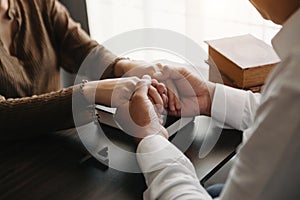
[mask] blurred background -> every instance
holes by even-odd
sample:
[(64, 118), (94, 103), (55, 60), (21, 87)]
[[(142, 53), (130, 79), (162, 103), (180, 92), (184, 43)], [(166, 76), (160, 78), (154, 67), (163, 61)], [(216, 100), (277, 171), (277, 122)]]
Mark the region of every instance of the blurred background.
[[(147, 28), (160, 28), (175, 31), (184, 35), (190, 38), (196, 42), (207, 52), (209, 47), (203, 41), (245, 34), (251, 34), (271, 45), (271, 40), (279, 30), (280, 26), (263, 19), (251, 3), (247, 0), (125, 0), (80, 0), (76, 1), (70, 0), (59, 0), (68, 7), (75, 20), (81, 22), (84, 29), (88, 31), (92, 38), (98, 41), (100, 44), (118, 34), (136, 29)], [(139, 59), (151, 61), (164, 59), (180, 63), (187, 64), (181, 58), (168, 52), (147, 49), (145, 50), (134, 51), (128, 54), (124, 55), (133, 59)], [(73, 76), (63, 72), (67, 78), (65, 81), (67, 87), (73, 80)], [(207, 72), (208, 66), (200, 64)], [(87, 13), (82, 11), (87, 10)]]
[(278, 31), (280, 26), (276, 25), (271, 22), (264, 20), (248, 0), (128, 0), (124, 1), (120, 0), (87, 0), (87, 5), (89, 24), (91, 36), (95, 39), (100, 42), (104, 41), (117, 34), (135, 29), (148, 27), (155, 28), (162, 28), (172, 30), (183, 34), (189, 37), (198, 43), (205, 49), (208, 47), (202, 41), (250, 33), (260, 39), (270, 44), (271, 39)]

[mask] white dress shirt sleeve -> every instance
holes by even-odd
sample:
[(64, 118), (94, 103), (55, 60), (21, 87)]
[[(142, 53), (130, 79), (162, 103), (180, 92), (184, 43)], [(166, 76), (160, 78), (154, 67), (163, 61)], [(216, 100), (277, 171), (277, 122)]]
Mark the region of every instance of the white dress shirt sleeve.
[[(284, 49), (281, 53), (282, 62), (274, 69), (269, 77), (261, 98), (259, 94), (238, 90), (217, 84), (213, 102), (212, 115), (216, 120), (223, 121), (234, 128), (242, 130), (247, 129), (243, 132), (251, 136), (244, 140), (238, 151), (236, 160), (221, 195), (220, 199), (224, 200), (283, 199), (299, 199), (300, 195), (299, 188), (300, 178), (299, 174), (300, 164), (299, 154), (300, 150), (300, 119), (299, 115), (300, 107), (300, 88), (299, 84), (300, 70), (300, 54), (299, 33), (300, 11), (299, 9), (287, 23), (274, 42), (278, 44), (278, 48)], [(175, 147), (161, 136), (151, 136), (146, 138), (139, 144), (138, 153), (137, 158), (146, 179), (148, 188), (144, 195), (145, 199), (211, 199), (204, 189), (200, 186), (193, 167), (189, 160)]]
[(240, 199), (246, 200), (259, 199), (300, 199), (299, 187), (300, 179), (299, 175), (300, 163), (299, 157), (300, 147), (300, 136), (299, 132), (300, 126), (300, 120), (299, 116), (300, 106), (300, 93), (299, 80), (300, 70), (299, 65), (300, 63), (299, 53), (292, 59), (288, 59), (281, 63), (273, 73), (271, 84), (266, 85), (266, 90), (263, 94), (262, 102), (256, 113), (255, 120), (251, 126), (243, 133), (251, 136), (247, 139), (238, 151), (237, 158), (225, 186), (221, 199), (225, 200)]
[(192, 164), (188, 158), (164, 137), (157, 135), (149, 136), (142, 140), (139, 145), (137, 151), (137, 159), (141, 169), (144, 174), (148, 188), (144, 193), (144, 199), (163, 199), (167, 200), (180, 199), (212, 199), (206, 191), (200, 184)]
[(250, 91), (241, 90), (219, 84), (216, 84), (215, 93), (213, 98), (211, 115), (213, 119), (217, 121), (220, 126), (225, 125), (238, 130), (243, 130), (247, 129), (252, 122), (256, 111), (260, 103), (261, 95), (258, 93), (253, 93)]
[[(286, 66), (289, 70), (281, 70), (274, 73), (276, 77), (273, 82), (265, 87), (269, 90), (265, 92), (260, 107), (257, 109), (254, 123), (243, 133), (251, 135), (248, 139), (244, 140), (238, 151), (236, 160), (221, 195), (220, 199), (225, 200), (244, 199), (242, 200), (263, 199), (299, 199), (299, 187), (300, 177), (298, 176), (300, 167), (299, 155), (300, 149), (300, 136), (299, 132), (300, 124), (299, 112), (300, 108), (300, 92), (299, 81), (300, 67), (299, 69), (300, 58), (285, 61), (280, 64)], [(137, 154), (138, 162), (144, 174), (148, 188), (144, 194), (144, 199), (212, 199), (201, 185), (200, 185), (192, 164), (176, 147), (167, 140), (161, 136), (150, 136), (142, 140), (138, 147)], [(244, 91), (246, 101), (250, 98)], [(281, 75), (276, 76), (276, 73)]]

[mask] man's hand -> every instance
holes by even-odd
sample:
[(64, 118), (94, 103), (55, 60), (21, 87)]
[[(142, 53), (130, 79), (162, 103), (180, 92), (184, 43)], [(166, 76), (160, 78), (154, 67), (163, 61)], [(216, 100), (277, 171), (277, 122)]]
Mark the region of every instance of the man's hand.
[(154, 78), (160, 81), (168, 81), (170, 80), (174, 82), (178, 91), (181, 107), (181, 111), (177, 112), (171, 111), (168, 113), (175, 115), (187, 116), (191, 116), (200, 115), (200, 114), (210, 116), (211, 114), (211, 109), (212, 99), (214, 94), (215, 84), (210, 82), (201, 80), (200, 77), (193, 74), (185, 68), (174, 67), (164, 66), (162, 71), (154, 74)]
[(124, 59), (126, 60), (121, 60), (116, 63), (114, 71), (116, 77), (128, 77), (135, 76), (141, 78), (145, 75), (148, 75), (152, 77), (152, 75), (156, 72), (157, 72), (161, 71), (163, 66), (159, 63), (152, 63), (143, 61), (135, 60), (128, 60)]
[[(124, 59), (126, 60), (121, 60), (116, 63), (115, 68), (115, 76), (118, 77), (130, 77), (135, 76), (140, 78), (145, 75), (149, 75), (152, 79), (154, 74), (162, 71), (164, 67), (161, 63), (151, 63), (143, 61), (134, 61), (128, 60)], [(167, 95), (169, 100), (167, 104), (166, 102), (165, 108), (167, 108), (171, 111), (173, 112), (177, 111), (178, 112), (181, 108), (178, 97), (178, 93), (175, 85), (172, 80), (168, 79), (170, 80), (162, 81), (168, 89)]]
[[(131, 98), (128, 102), (123, 104), (118, 107), (117, 112), (115, 116), (118, 123), (120, 124), (124, 131), (133, 136), (141, 139), (145, 137), (150, 135), (159, 134), (167, 138), (168, 134), (166, 130), (162, 125), (162, 121), (160, 117), (160, 113), (158, 111), (156, 102), (152, 102), (149, 97), (148, 94), (151, 87), (151, 78), (148, 76), (144, 76), (142, 80), (137, 84), (135, 91)], [(156, 95), (159, 95), (158, 91)], [(140, 141), (139, 139), (136, 141)]]

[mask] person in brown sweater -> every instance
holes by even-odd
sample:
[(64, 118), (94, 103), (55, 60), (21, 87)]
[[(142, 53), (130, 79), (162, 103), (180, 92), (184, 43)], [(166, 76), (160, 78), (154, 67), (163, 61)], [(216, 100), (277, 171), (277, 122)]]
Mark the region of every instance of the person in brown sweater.
[[(102, 79), (122, 76), (126, 72), (134, 68), (140, 68), (134, 75), (141, 77), (142, 73), (146, 67), (148, 72), (155, 71), (161, 65), (152, 65), (141, 62), (117, 59), (117, 56), (92, 39), (81, 29), (80, 25), (72, 20), (64, 6), (55, 0), (0, 0), (0, 139), (15, 139), (52, 132), (58, 130), (74, 127), (72, 112), (72, 96), (83, 102), (82, 113), (87, 112), (86, 106), (92, 103), (91, 92), (96, 91), (95, 102), (101, 104), (111, 106), (111, 96), (116, 84), (121, 82), (123, 86), (119, 93), (129, 94), (128, 91), (132, 90), (139, 79), (135, 77), (129, 78), (100, 80), (77, 85), (61, 90), (60, 75), (60, 67), (71, 73), (77, 73), (83, 61), (90, 54), (97, 58), (93, 65), (104, 70)], [(161, 98), (157, 96), (157, 91), (154, 87), (151, 94), (161, 103)], [(86, 121), (93, 120), (87, 117)], [(96, 69), (91, 66), (91, 71)]]

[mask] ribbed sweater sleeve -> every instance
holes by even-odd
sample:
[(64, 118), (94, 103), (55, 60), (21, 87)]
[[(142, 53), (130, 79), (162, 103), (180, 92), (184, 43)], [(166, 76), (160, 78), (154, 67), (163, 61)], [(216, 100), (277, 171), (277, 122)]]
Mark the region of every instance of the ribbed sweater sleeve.
[[(73, 115), (76, 115), (81, 124), (92, 121), (92, 115), (87, 108), (88, 104), (85, 99), (80, 93), (79, 85), (60, 90), (60, 77), (59, 68), (62, 67), (68, 71), (76, 74), (84, 62), (86, 67), (86, 75), (94, 75), (97, 70), (103, 72), (102, 78), (113, 77), (113, 69), (107, 67), (115, 60), (116, 56), (103, 46), (93, 40), (81, 29), (80, 24), (73, 21), (65, 7), (56, 0), (32, 0), (30, 1), (11, 1), (10, 8), (12, 18), (18, 22), (18, 27), (16, 35), (14, 39), (15, 43), (13, 50), (13, 56), (3, 48), (3, 44), (0, 41), (0, 139), (14, 139), (25, 138), (34, 135), (39, 135), (49, 133), (53, 131), (74, 127)], [(74, 99), (79, 107), (76, 108), (76, 113), (71, 112)]]
[(0, 96), (0, 124), (1, 122), (0, 140), (7, 139), (22, 139), (28, 137), (49, 133), (49, 132), (74, 127), (72, 108), (72, 97), (76, 100), (76, 104), (81, 106), (76, 108), (77, 113), (74, 113), (77, 117), (81, 119), (81, 124), (89, 122), (93, 120), (92, 115), (87, 108), (89, 105), (85, 98), (80, 91), (80, 86), (76, 85), (62, 90), (45, 94), (29, 97), (10, 99), (6, 99), (2, 96)]
[[(49, 15), (55, 35), (59, 49), (58, 55), (59, 55), (61, 67), (72, 73), (77, 73), (82, 63), (90, 52), (97, 47), (97, 55), (99, 59), (97, 59), (97, 67), (100, 68), (105, 69), (116, 59), (116, 55), (115, 55), (102, 45), (91, 39), (81, 28), (80, 24), (73, 21), (65, 7), (57, 1), (53, 0), (48, 0), (50, 8)], [(112, 70), (108, 68), (103, 75), (104, 78), (113, 77)], [(92, 71), (96, 69), (91, 68)]]

